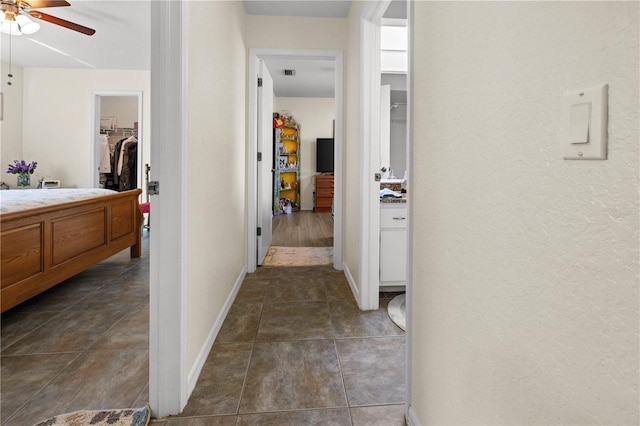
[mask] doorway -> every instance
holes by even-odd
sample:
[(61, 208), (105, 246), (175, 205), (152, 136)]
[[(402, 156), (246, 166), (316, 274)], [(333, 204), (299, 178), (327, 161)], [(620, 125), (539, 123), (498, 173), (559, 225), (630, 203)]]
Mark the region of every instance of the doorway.
[[(143, 188), (143, 195), (147, 192), (142, 183), (144, 179), (143, 168), (143, 153), (146, 147), (143, 146), (143, 122), (142, 110), (143, 100), (141, 91), (108, 91), (108, 92), (93, 92), (93, 111), (91, 158), (94, 165), (92, 175), (92, 187), (109, 189), (120, 191), (138, 188)], [(119, 153), (129, 145), (129, 152), (134, 154), (123, 168), (121, 162), (118, 172), (118, 167)]]
[[(275, 76), (277, 69), (282, 68), (280, 61), (295, 61), (308, 64), (314, 61), (318, 63), (331, 63), (333, 71), (332, 79), (334, 94), (333, 105), (331, 109), (333, 119), (327, 123), (325, 132), (334, 137), (335, 148), (334, 167), (334, 211), (332, 219), (333, 228), (331, 234), (333, 253), (332, 265), (336, 269), (342, 269), (342, 246), (341, 242), (342, 224), (341, 174), (342, 156), (342, 71), (342, 53), (330, 51), (264, 49), (251, 49), (249, 66), (251, 78), (249, 88), (249, 127), (247, 156), (248, 160), (248, 212), (257, 212), (249, 215), (248, 226), (248, 272), (254, 272), (260, 263), (258, 253), (264, 239), (271, 239), (274, 235), (264, 233), (274, 227), (263, 224), (266, 217), (271, 224), (279, 225), (286, 221), (291, 222), (292, 226), (302, 226), (316, 221), (307, 221), (313, 213), (313, 175), (315, 168), (315, 155), (307, 157), (307, 166), (300, 179), (301, 190), (300, 212), (297, 216), (273, 218), (271, 208), (268, 212), (260, 201), (267, 197), (272, 197), (273, 206), (273, 194), (265, 194), (265, 181), (269, 179), (273, 182), (272, 168), (253, 164), (260, 151), (262, 159), (266, 156), (259, 149), (258, 136), (265, 133), (265, 125), (259, 125), (259, 121), (266, 122), (265, 118), (258, 120), (265, 115), (260, 113), (258, 108), (259, 90), (257, 84), (253, 84), (261, 75), (261, 63), (266, 63), (271, 66), (270, 73), (274, 78), (274, 88), (279, 84), (277, 77), (282, 74), (282, 70)], [(284, 110), (295, 116), (296, 112), (275, 98), (273, 111)], [(310, 151), (315, 151), (315, 146), (309, 143), (301, 148)], [(301, 132), (304, 138), (304, 126)], [(301, 219), (300, 223), (295, 223), (297, 219)], [(306, 162), (302, 157), (301, 162)]]
[[(408, 425), (418, 424), (412, 408), (411, 386), (412, 388), (411, 364), (412, 330), (411, 325), (412, 291), (412, 237), (413, 221), (410, 185), (412, 173), (412, 159), (411, 155), (413, 142), (412, 119), (413, 61), (412, 57), (413, 43), (413, 2), (400, 0), (376, 0), (368, 5), (361, 16), (361, 77), (365, 90), (360, 100), (361, 114), (364, 124), (361, 140), (362, 163), (361, 188), (363, 195), (360, 216), (363, 223), (363, 232), (361, 248), (361, 276), (362, 288), (360, 302), (361, 309), (378, 309), (380, 285), (380, 245), (371, 243), (380, 241), (381, 235), (380, 183), (373, 177), (380, 172), (380, 126), (378, 122), (382, 108), (386, 109), (397, 104), (396, 109), (405, 109), (403, 117), (396, 117), (406, 132), (406, 142), (403, 165), (401, 158), (396, 158), (396, 164), (405, 168), (407, 181), (406, 226), (405, 250), (406, 290), (405, 314), (406, 330), (406, 383), (405, 418)], [(390, 105), (381, 105), (382, 65), (381, 27), (385, 17), (389, 20), (401, 19), (406, 21), (406, 77), (404, 92), (393, 95), (393, 81), (384, 81), (390, 86), (389, 101)], [(394, 76), (387, 76), (387, 80), (394, 80)], [(389, 155), (390, 164), (395, 163)]]
[[(273, 182), (273, 197), (274, 207), (272, 245), (263, 265), (278, 266), (300, 266), (331, 265), (333, 252), (333, 217), (331, 213), (334, 189), (334, 133), (333, 124), (335, 117), (335, 61), (319, 59), (276, 59), (270, 58), (265, 61), (274, 79), (274, 95), (273, 110), (276, 117), (274, 122), (284, 127), (275, 130), (273, 143), (275, 178)], [(294, 125), (294, 130), (286, 125)]]

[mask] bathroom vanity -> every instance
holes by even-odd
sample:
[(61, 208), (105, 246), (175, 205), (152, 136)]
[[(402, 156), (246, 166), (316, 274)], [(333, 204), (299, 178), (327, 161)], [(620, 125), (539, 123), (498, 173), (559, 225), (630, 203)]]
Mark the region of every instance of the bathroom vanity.
[(380, 200), (380, 287), (388, 291), (399, 290), (403, 290), (407, 279), (406, 274), (407, 242), (407, 218), (406, 197), (397, 199), (387, 198)]

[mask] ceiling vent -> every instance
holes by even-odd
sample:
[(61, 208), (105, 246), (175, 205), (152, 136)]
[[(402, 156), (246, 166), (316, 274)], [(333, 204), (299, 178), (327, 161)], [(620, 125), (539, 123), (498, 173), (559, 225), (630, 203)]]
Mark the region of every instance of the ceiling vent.
[(291, 69), (285, 69), (284, 71), (284, 75), (287, 76), (295, 76), (296, 72), (295, 70)]

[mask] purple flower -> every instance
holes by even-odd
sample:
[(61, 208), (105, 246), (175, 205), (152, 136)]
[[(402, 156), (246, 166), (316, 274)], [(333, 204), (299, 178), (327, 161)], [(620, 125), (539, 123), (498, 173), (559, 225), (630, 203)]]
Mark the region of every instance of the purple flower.
[(14, 164), (9, 164), (7, 171), (7, 173), (18, 174), (24, 174), (26, 173), (33, 174), (37, 166), (37, 162), (32, 162), (27, 164), (24, 160), (14, 160)]

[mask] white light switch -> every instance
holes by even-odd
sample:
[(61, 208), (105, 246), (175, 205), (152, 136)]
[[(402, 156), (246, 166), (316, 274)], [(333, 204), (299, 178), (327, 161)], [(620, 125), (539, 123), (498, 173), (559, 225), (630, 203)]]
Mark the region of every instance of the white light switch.
[(564, 97), (565, 132), (562, 142), (564, 159), (607, 159), (608, 90), (607, 84), (584, 90), (568, 93)]
[(581, 104), (573, 105), (571, 111), (571, 143), (576, 144), (583, 144), (589, 142), (589, 128), (591, 109), (591, 103), (583, 103)]

